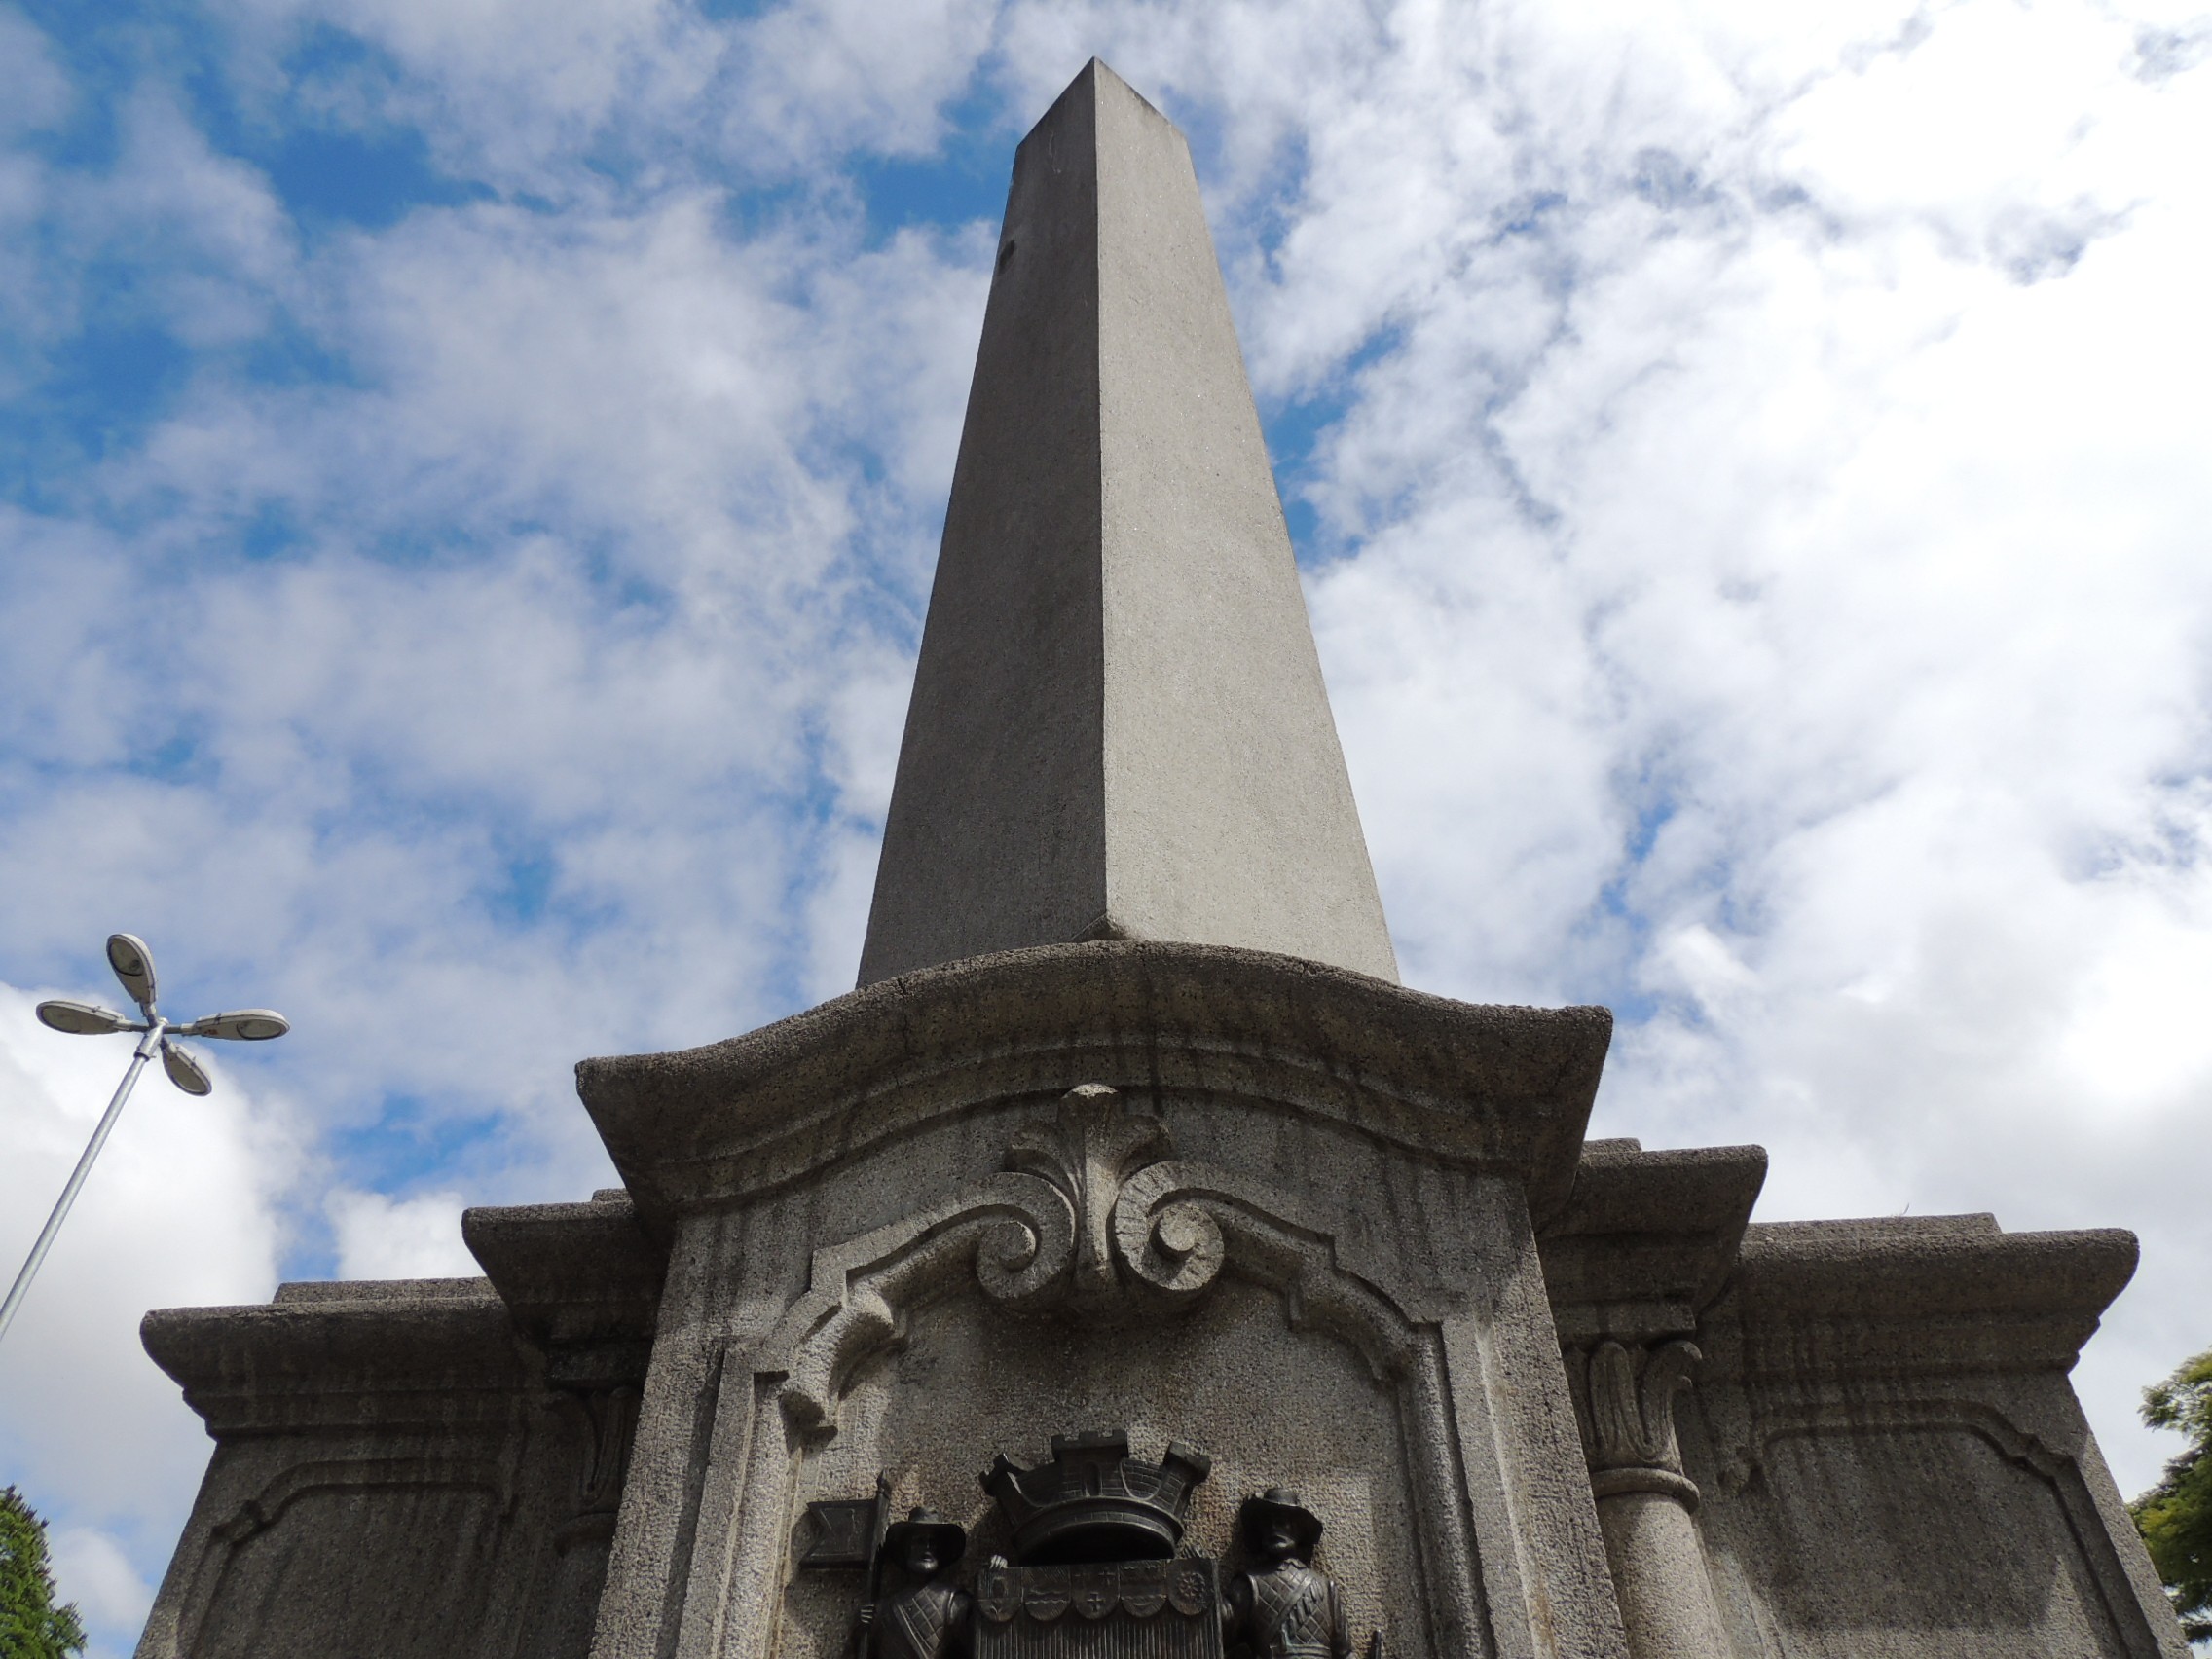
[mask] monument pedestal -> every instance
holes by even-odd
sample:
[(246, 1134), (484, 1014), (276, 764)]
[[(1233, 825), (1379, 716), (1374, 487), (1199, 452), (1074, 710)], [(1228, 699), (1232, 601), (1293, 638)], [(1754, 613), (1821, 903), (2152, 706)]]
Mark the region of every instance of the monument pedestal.
[[(1236, 1563), (1236, 1498), (1290, 1484), (1328, 1524), (1320, 1554), (1354, 1628), (1396, 1654), (1882, 1659), (2186, 1654), (2064, 1377), (2134, 1260), (2126, 1234), (2004, 1235), (1987, 1218), (1748, 1225), (1765, 1161), (1755, 1147), (1664, 1154), (1581, 1138), (1610, 1028), (1604, 1011), (1470, 1008), (1288, 957), (1111, 940), (1009, 953), (893, 979), (712, 1049), (584, 1065), (580, 1088), (629, 1187), (590, 1204), (469, 1212), (464, 1227), (490, 1280), (285, 1289), (274, 1307), (151, 1314), (147, 1345), (208, 1419), (217, 1454), (140, 1650), (149, 1659), (259, 1655), (843, 1659), (866, 1586), (861, 1568), (802, 1571), (808, 1504), (855, 1500), (886, 1477), (894, 1509), (929, 1503), (970, 1527), (977, 1571), (1012, 1540), (977, 1477), (995, 1456), (1035, 1460), (1054, 1436), (1123, 1424), (1143, 1458), (1184, 1442), (1212, 1457), (1190, 1501), (1185, 1557)], [(1083, 1644), (1080, 1608), (1027, 1637)]]
[(928, 1502), (970, 1525), (981, 1552), (1004, 1547), (976, 1472), (998, 1452), (1035, 1455), (1052, 1435), (1123, 1423), (1142, 1450), (1188, 1441), (1213, 1459), (1189, 1524), (1192, 1550), (1229, 1554), (1235, 1499), (1269, 1485), (1295, 1485), (1328, 1521), (1329, 1570), (1359, 1618), (1401, 1652), (1611, 1653), (1620, 1641), (1527, 1200), (1565, 1198), (1610, 1029), (1603, 1010), (1474, 1009), (1297, 960), (1191, 945), (1103, 942), (1011, 953), (904, 977), (714, 1050), (584, 1066), (580, 1088), (648, 1226), (668, 1230), (671, 1272), (595, 1653), (832, 1656), (845, 1639), (853, 1592), (791, 1573), (793, 1518), (810, 1501), (849, 1498), (887, 1472), (897, 1508)]

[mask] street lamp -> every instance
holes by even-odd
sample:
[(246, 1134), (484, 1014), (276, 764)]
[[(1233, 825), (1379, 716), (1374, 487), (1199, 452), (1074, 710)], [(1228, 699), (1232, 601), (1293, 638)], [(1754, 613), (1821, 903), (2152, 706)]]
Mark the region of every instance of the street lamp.
[(144, 1066), (158, 1052), (169, 1081), (188, 1094), (203, 1096), (211, 1091), (210, 1080), (190, 1053), (172, 1040), (176, 1036), (253, 1041), (275, 1039), (290, 1029), (286, 1018), (271, 1010), (248, 1010), (219, 1014), (183, 1024), (171, 1024), (158, 1014), (154, 963), (145, 941), (129, 934), (111, 935), (105, 947), (109, 964), (144, 1017), (137, 1020), (96, 1005), (55, 998), (37, 1004), (36, 1014), (48, 1027), (69, 1034), (94, 1035), (132, 1032), (141, 1033), (129, 1066), (0, 1309), (0, 1338), (5, 1334)]

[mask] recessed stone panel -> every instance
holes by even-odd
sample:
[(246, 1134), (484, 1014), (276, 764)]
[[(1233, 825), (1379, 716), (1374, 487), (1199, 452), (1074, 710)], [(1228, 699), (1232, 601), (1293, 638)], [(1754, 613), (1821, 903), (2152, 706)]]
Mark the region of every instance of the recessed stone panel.
[(1738, 1501), (1750, 1524), (1734, 1527), (1785, 1653), (1814, 1659), (2072, 1659), (2126, 1654), (2056, 1480), (2013, 1456), (1973, 1426), (1832, 1423), (1783, 1434), (1766, 1444), (1755, 1479)]
[[(871, 1493), (879, 1467), (892, 1481), (895, 1513), (926, 1502), (970, 1527), (972, 1564), (1008, 1549), (1004, 1523), (977, 1482), (980, 1471), (1001, 1451), (1022, 1463), (1044, 1458), (1051, 1436), (1100, 1427), (1128, 1429), (1136, 1456), (1157, 1458), (1171, 1438), (1189, 1443), (1214, 1458), (1212, 1472), (1195, 1493), (1185, 1548), (1234, 1563), (1235, 1507), (1249, 1493), (1276, 1484), (1297, 1487), (1327, 1525), (1319, 1560), (1344, 1588), (1357, 1629), (1382, 1628), (1393, 1653), (1432, 1652), (1405, 1447), (1409, 1436), (1396, 1384), (1380, 1379), (1346, 1340), (1293, 1326), (1280, 1293), (1228, 1278), (1191, 1312), (1131, 1325), (1084, 1325), (1050, 1317), (1016, 1318), (976, 1292), (950, 1297), (911, 1315), (903, 1345), (862, 1368), (846, 1395), (835, 1438), (804, 1456), (803, 1499), (853, 1497)], [(835, 1659), (849, 1636), (859, 1573), (795, 1574), (785, 1602), (776, 1659)]]

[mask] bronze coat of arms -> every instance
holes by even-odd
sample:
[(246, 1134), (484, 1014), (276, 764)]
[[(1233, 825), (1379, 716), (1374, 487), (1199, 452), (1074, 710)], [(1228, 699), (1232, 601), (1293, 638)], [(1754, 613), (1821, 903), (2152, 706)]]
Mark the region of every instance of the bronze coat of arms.
[(1021, 1609), (1030, 1618), (1042, 1623), (1051, 1623), (1067, 1610), (1071, 1601), (1070, 1569), (1063, 1567), (1028, 1568), (1019, 1571)]
[(1073, 1604), (1081, 1617), (1095, 1621), (1113, 1610), (1119, 1599), (1117, 1567), (1113, 1564), (1091, 1564), (1074, 1567), (1071, 1579)]
[(1149, 1619), (1159, 1613), (1167, 1604), (1171, 1564), (1166, 1562), (1131, 1562), (1120, 1566), (1121, 1605), (1131, 1615), (1140, 1619)]

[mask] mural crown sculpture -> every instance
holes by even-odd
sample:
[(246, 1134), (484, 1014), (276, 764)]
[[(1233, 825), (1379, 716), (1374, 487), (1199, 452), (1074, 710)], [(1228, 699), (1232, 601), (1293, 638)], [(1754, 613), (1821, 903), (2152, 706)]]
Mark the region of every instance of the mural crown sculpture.
[(1015, 1557), (1023, 1566), (1172, 1559), (1180, 1542), (1192, 1493), (1206, 1477), (1212, 1464), (1204, 1453), (1172, 1441), (1157, 1465), (1131, 1456), (1126, 1429), (1052, 1437), (1051, 1462), (1023, 1470), (1001, 1454), (980, 1480), (1011, 1525)]

